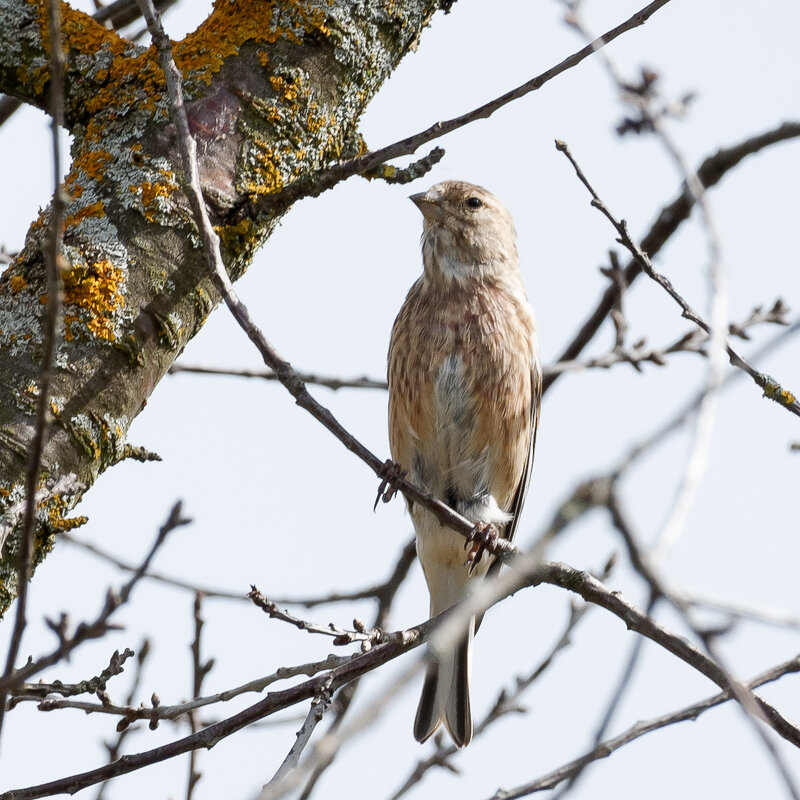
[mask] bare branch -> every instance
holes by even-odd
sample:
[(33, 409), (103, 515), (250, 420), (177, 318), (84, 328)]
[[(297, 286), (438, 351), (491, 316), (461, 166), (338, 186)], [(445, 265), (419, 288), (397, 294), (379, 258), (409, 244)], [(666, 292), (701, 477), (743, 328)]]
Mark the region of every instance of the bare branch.
[[(800, 137), (800, 122), (785, 122), (770, 131), (751, 137), (736, 145), (721, 149), (706, 158), (696, 170), (698, 178), (706, 190), (714, 186), (746, 157), (778, 143)], [(651, 257), (655, 256), (672, 236), (681, 224), (689, 218), (693, 207), (692, 195), (684, 187), (673, 201), (661, 209), (655, 221), (641, 241), (641, 249)], [(610, 286), (603, 295), (600, 301), (560, 356), (559, 361), (574, 361), (593, 338), (613, 307), (616, 289)], [(639, 262), (633, 257), (625, 268), (625, 280), (629, 286), (642, 271)], [(545, 377), (542, 390), (546, 391), (558, 377), (559, 373)]]
[[(685, 352), (705, 354), (707, 335), (703, 330), (693, 330), (667, 345), (657, 347), (649, 346), (645, 339), (640, 339), (628, 348), (619, 340), (614, 348), (605, 354), (583, 360), (559, 361), (543, 367), (544, 377), (558, 375), (567, 371), (580, 371), (588, 369), (606, 369), (620, 363), (627, 363), (639, 370), (644, 363), (653, 363), (660, 366), (666, 365), (666, 357), (671, 354)], [(762, 324), (788, 325), (787, 317), (791, 309), (779, 297), (768, 309), (761, 305), (754, 307), (748, 316), (739, 322), (730, 322), (729, 334), (745, 340), (750, 340), (749, 329)], [(298, 371), (298, 378), (307, 385), (317, 385), (336, 391), (344, 388), (386, 390), (388, 385), (385, 379), (371, 378), (367, 376), (345, 378)], [(176, 363), (168, 370), (169, 374), (191, 374), (210, 375), (278, 381), (277, 375), (271, 370), (252, 370)], [(625, 326), (624, 317), (618, 323)]]
[[(311, 373), (298, 372), (297, 376), (303, 383), (322, 386), (334, 390), (345, 388), (374, 389), (387, 389), (388, 383), (384, 380), (373, 379), (366, 376), (348, 379), (331, 376), (323, 376)], [(177, 374), (184, 373), (256, 378), (273, 381), (279, 381), (278, 377), (273, 370), (263, 371), (241, 370), (193, 365), (174, 364), (169, 370), (167, 374)]]
[[(143, 672), (143, 667), (150, 651), (150, 640), (144, 639), (138, 650), (137, 656), (136, 669), (131, 687), (127, 697), (127, 704), (131, 705), (139, 690), (141, 683)], [(125, 726), (119, 733), (113, 743), (106, 742), (105, 745), (109, 755), (109, 761), (113, 761), (117, 759), (121, 753), (122, 745), (124, 741), (130, 733), (131, 727)], [(103, 800), (104, 793), (108, 784), (105, 782), (100, 785), (99, 790), (96, 796), (96, 800)]]
[[(204, 623), (201, 612), (202, 608), (203, 595), (199, 592), (194, 597), (193, 614), (195, 634), (191, 645), (193, 672), (192, 700), (201, 696), (202, 684), (209, 671), (213, 668), (214, 659), (203, 662), (201, 658), (201, 636)], [(190, 754), (186, 796), (186, 800), (191, 800), (195, 787), (201, 776), (197, 769), (197, 750), (192, 750)], [(199, 728), (199, 723), (194, 709), (188, 712), (191, 733), (196, 733)]]
[[(129, 773), (188, 752), (193, 748), (212, 747), (220, 741), (258, 720), (317, 695), (323, 685), (328, 685), (332, 692), (423, 643), (433, 631), (462, 609), (457, 608), (413, 628), (385, 636), (384, 641), (366, 652), (354, 656), (344, 664), (324, 674), (284, 690), (272, 692), (262, 700), (237, 714), (198, 732), (156, 748), (120, 758), (112, 764), (48, 783), (10, 791), (0, 795), (0, 800), (30, 800), (65, 792), (71, 793), (116, 776)], [(730, 689), (726, 672), (684, 638), (673, 633), (645, 615), (618, 592), (613, 591), (592, 576), (563, 564), (538, 561), (524, 570), (517, 569), (484, 584), (501, 585), (503, 598), (524, 587), (546, 583), (566, 589), (618, 616), (629, 629), (650, 639), (710, 679), (726, 691)], [(800, 731), (772, 706), (758, 696), (752, 695), (774, 730), (796, 746), (800, 746)]]
[(248, 596), (256, 606), (260, 608), (272, 618), (287, 622), (301, 630), (333, 637), (335, 645), (345, 645), (360, 641), (362, 650), (366, 652), (372, 645), (382, 642), (383, 632), (377, 628), (369, 630), (358, 620), (354, 620), (355, 630), (347, 630), (330, 623), (324, 626), (303, 620), (285, 610), (280, 609), (277, 604), (267, 599), (255, 586), (251, 586), (251, 590)]
[(313, 699), (307, 716), (301, 728), (296, 735), (296, 740), (286, 757), (270, 781), (262, 787), (262, 791), (259, 797), (269, 797), (273, 786), (281, 783), (292, 769), (297, 767), (303, 751), (308, 744), (315, 729), (330, 706), (331, 702), (330, 687), (323, 684), (318, 695)]
[[(205, 587), (154, 571), (148, 570), (143, 573), (141, 577), (192, 592), (193, 594), (200, 593), (207, 597), (241, 601), (247, 601), (247, 596), (243, 593)], [(124, 571), (132, 573), (139, 571), (139, 566), (126, 561), (116, 556), (95, 544), (83, 541), (68, 532), (62, 532), (59, 536), (61, 540), (85, 550)]]
[[(136, 654), (127, 647), (121, 655), (118, 650), (113, 653), (110, 659), (109, 664), (100, 674), (89, 679), (75, 684), (65, 684), (60, 681), (55, 681), (48, 683), (41, 682), (36, 684), (26, 683), (11, 692), (12, 695), (24, 695), (29, 698), (44, 698), (52, 694), (57, 694), (63, 697), (72, 697), (84, 694), (94, 694), (105, 689), (109, 680), (124, 671), (124, 663)], [(13, 709), (14, 703), (13, 699), (8, 706)]]
[(346, 665), (351, 661), (352, 656), (339, 656), (329, 655), (325, 660), (279, 668), (274, 672), (250, 681), (237, 687), (203, 697), (199, 697), (187, 702), (173, 705), (160, 704), (156, 707), (146, 704), (133, 707), (131, 698), (122, 706), (111, 703), (95, 703), (83, 701), (62, 700), (48, 697), (39, 702), (40, 698), (24, 695), (15, 698), (15, 702), (34, 701), (39, 703), (39, 711), (51, 711), (70, 708), (87, 713), (99, 713), (122, 717), (117, 729), (124, 730), (138, 720), (176, 721), (195, 710), (227, 701), (247, 693), (260, 694), (269, 686), (279, 681), (289, 679), (300, 675), (311, 676)]
[(390, 159), (412, 155), (419, 147), (478, 120), (487, 118), (506, 105), (539, 89), (552, 79), (576, 66), (597, 51), (623, 34), (644, 24), (670, 0), (654, 0), (635, 13), (627, 20), (605, 33), (593, 42), (544, 72), (512, 90), (475, 109), (452, 119), (438, 122), (423, 131), (387, 146), (347, 161), (336, 164), (329, 168), (287, 186), (278, 194), (270, 198), (271, 207), (287, 208), (299, 198), (317, 196), (345, 179), (357, 174), (372, 174)]
[[(609, 756), (625, 745), (651, 732), (685, 721), (693, 721), (706, 711), (731, 699), (731, 692), (725, 691), (677, 711), (637, 723), (621, 734), (603, 742), (584, 755), (529, 783), (512, 789), (498, 791), (490, 800), (517, 800), (540, 791), (553, 789), (564, 781), (569, 779), (587, 764)], [(766, 671), (748, 683), (747, 688), (751, 690), (776, 680), (785, 675), (800, 672), (800, 658), (795, 658)]]
[(102, 609), (93, 621), (79, 624), (71, 636), (67, 636), (65, 631), (59, 629), (59, 646), (50, 653), (26, 664), (0, 680), (0, 691), (4, 695), (40, 671), (61, 661), (84, 642), (101, 637), (111, 628), (110, 618), (119, 607), (127, 603), (134, 588), (146, 572), (156, 553), (163, 544), (168, 534), (176, 528), (188, 524), (190, 520), (181, 517), (181, 503), (175, 503), (167, 520), (160, 530), (150, 550), (140, 566), (118, 593), (109, 589)]
[[(555, 147), (566, 156), (572, 165), (578, 177), (592, 196), (592, 205), (596, 208), (611, 222), (618, 234), (618, 241), (627, 248), (642, 271), (663, 288), (681, 308), (683, 317), (693, 322), (707, 333), (711, 335), (711, 328), (692, 308), (675, 289), (670, 281), (654, 269), (648, 255), (633, 241), (628, 232), (626, 222), (618, 220), (612, 215), (581, 170), (565, 143), (558, 141)], [(774, 379), (756, 370), (728, 343), (725, 348), (732, 365), (746, 372), (763, 391), (764, 396), (776, 402), (796, 415), (800, 416), (800, 404), (792, 393), (785, 389)]]

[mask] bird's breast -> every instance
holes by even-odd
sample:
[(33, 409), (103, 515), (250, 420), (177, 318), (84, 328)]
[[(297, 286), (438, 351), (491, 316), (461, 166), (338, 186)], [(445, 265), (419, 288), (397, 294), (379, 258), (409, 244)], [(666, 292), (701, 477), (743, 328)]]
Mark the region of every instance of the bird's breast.
[(511, 293), (482, 287), (481, 291), (431, 291), (419, 284), (410, 293), (393, 330), (389, 364), (390, 402), (390, 435), (393, 457), (405, 467), (413, 481), (463, 513), (471, 506), (494, 497), (504, 512), (524, 467), (527, 442), (517, 445), (530, 423), (530, 361), (532, 333), (524, 322), (523, 306)]

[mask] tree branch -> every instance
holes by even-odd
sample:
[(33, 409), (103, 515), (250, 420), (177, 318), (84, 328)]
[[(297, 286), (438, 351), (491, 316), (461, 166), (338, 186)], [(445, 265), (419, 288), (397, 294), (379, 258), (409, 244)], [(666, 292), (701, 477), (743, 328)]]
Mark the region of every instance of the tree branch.
[[(579, 179), (585, 186), (592, 196), (592, 205), (596, 208), (611, 222), (618, 234), (618, 241), (629, 250), (641, 270), (664, 289), (681, 308), (683, 317), (690, 320), (707, 333), (711, 335), (711, 328), (675, 289), (669, 280), (654, 269), (647, 253), (633, 241), (628, 232), (626, 222), (618, 220), (612, 215), (581, 170), (565, 143), (558, 141), (555, 147), (566, 156), (572, 165)], [(785, 389), (774, 379), (754, 369), (726, 340), (725, 349), (732, 365), (746, 372), (763, 391), (764, 396), (774, 401), (796, 415), (800, 417), (800, 404), (793, 393)]]
[[(764, 133), (749, 138), (740, 143), (718, 151), (704, 160), (695, 172), (706, 190), (715, 185), (745, 158), (775, 144), (800, 137), (800, 122), (785, 122), (779, 126)], [(674, 201), (662, 208), (649, 230), (641, 240), (641, 249), (652, 258), (656, 255), (691, 213), (694, 199), (684, 186)], [(593, 338), (613, 307), (616, 291), (615, 287), (608, 287), (598, 304), (559, 357), (558, 361), (574, 361)], [(634, 257), (628, 263), (624, 270), (626, 285), (630, 285), (642, 271), (641, 265)], [(543, 391), (547, 391), (560, 375), (555, 374), (544, 377)]]

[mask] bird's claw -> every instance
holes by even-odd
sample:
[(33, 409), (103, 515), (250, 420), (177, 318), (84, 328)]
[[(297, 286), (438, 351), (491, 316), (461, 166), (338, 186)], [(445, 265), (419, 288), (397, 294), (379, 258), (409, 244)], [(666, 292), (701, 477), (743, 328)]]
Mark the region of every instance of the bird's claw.
[(398, 463), (391, 460), (386, 460), (378, 474), (381, 479), (372, 511), (375, 511), (378, 504), (381, 500), (385, 503), (391, 502), (398, 490), (394, 483), (405, 478), (407, 472)]
[(499, 537), (498, 529), (492, 523), (476, 523), (465, 542), (465, 549), (468, 549), (467, 559), (465, 564), (468, 568), (469, 575), (472, 575), (482, 557), (485, 550), (490, 549), (494, 546)]

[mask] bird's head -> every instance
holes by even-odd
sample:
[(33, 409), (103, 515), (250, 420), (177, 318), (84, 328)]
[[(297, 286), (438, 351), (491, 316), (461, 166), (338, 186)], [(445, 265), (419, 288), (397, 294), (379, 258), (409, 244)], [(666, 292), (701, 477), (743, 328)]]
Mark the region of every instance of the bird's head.
[(518, 259), (515, 240), (516, 234), (510, 213), (490, 192), (481, 187), (461, 181), (444, 181), (431, 187), (427, 192), (411, 195), (410, 199), (417, 205), (424, 217), (422, 240), (423, 256), (426, 274), (431, 279), (447, 279), (460, 281), (502, 276), (518, 269)]

